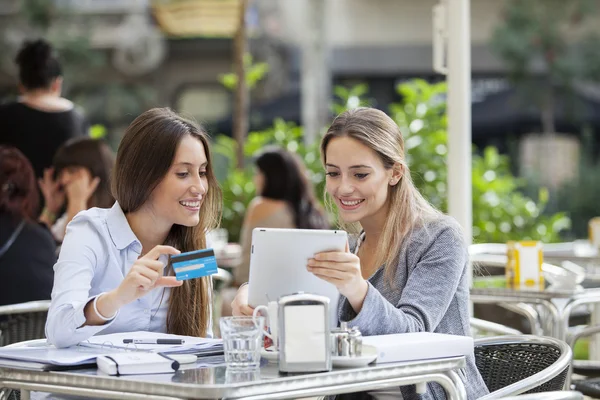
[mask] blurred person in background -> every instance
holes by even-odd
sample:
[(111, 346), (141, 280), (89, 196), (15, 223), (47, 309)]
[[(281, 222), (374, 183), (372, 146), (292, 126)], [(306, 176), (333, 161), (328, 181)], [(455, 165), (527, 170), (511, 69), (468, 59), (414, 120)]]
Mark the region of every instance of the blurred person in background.
[[(111, 193), (109, 179), (115, 160), (115, 155), (108, 145), (100, 140), (84, 137), (70, 140), (59, 148), (53, 160), (53, 167), (45, 170), (43, 179), (39, 179), (38, 182), (45, 200), (45, 205), (39, 220), (49, 227), (56, 241), (60, 243), (64, 237), (67, 225), (78, 212), (94, 207), (105, 208), (111, 208), (115, 201)], [(58, 215), (66, 204), (66, 211), (57, 219)]]
[(0, 292), (0, 305), (16, 304), (29, 301), (50, 299), (53, 282), (53, 266), (56, 260), (55, 252), (56, 248), (53, 238), (48, 230), (35, 221), (39, 199), (34, 174), (30, 163), (17, 148), (0, 145), (0, 281), (4, 283), (3, 288)]
[(0, 105), (0, 144), (10, 145), (19, 149), (31, 162), (36, 178), (42, 177), (44, 169), (50, 167), (54, 154), (61, 145), (70, 138), (87, 134), (89, 128), (87, 122), (71, 101), (61, 97), (61, 93), (63, 81), (60, 63), (54, 54), (51, 45), (41, 39), (35, 41), (25, 42), (15, 59), (19, 72), (19, 90), (21, 95), (16, 102)]
[(231, 315), (232, 311), (230, 305), (236, 293), (237, 287), (249, 280), (250, 251), (252, 242), (252, 230), (257, 227), (268, 228), (311, 229), (329, 229), (329, 224), (325, 214), (315, 197), (304, 166), (301, 161), (296, 155), (278, 147), (271, 146), (264, 149), (255, 159), (256, 170), (254, 180), (257, 196), (249, 204), (241, 230), (242, 263), (234, 269), (234, 287), (223, 290), (221, 312), (223, 316)]
[(239, 285), (248, 281), (249, 275), (250, 252), (252, 236), (252, 230), (257, 227), (270, 228), (327, 229), (329, 225), (325, 214), (315, 197), (304, 166), (296, 155), (278, 147), (267, 147), (255, 159), (256, 170), (254, 180), (257, 196), (249, 204), (241, 230), (242, 262), (234, 271), (235, 283)]

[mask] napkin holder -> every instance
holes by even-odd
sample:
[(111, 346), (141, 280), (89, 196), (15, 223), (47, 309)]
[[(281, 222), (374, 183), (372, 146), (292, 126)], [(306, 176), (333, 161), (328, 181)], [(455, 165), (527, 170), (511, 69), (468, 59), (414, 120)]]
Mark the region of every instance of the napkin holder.
[(279, 300), (278, 322), (279, 328), (279, 371), (286, 373), (321, 372), (331, 370), (331, 351), (329, 313), (329, 298), (322, 296), (304, 293), (298, 293), (286, 296), (282, 296)]

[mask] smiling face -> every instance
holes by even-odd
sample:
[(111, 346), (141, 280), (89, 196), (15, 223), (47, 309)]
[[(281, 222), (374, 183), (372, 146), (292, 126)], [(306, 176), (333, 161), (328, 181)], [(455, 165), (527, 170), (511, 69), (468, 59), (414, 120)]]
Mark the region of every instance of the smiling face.
[(168, 171), (160, 183), (153, 191), (147, 205), (152, 211), (155, 218), (168, 225), (176, 224), (190, 227), (198, 224), (200, 219), (200, 208), (208, 190), (207, 169), (207, 159), (204, 147), (201, 141), (190, 135), (186, 135), (179, 143), (174, 159)]
[(395, 179), (393, 169), (386, 169), (381, 160), (375, 152), (357, 140), (346, 136), (331, 139), (327, 146), (325, 158), (326, 162), (326, 189), (328, 193), (334, 200), (339, 210), (340, 216), (345, 223), (359, 222), (363, 224), (372, 221), (384, 221), (387, 211), (387, 201), (390, 184), (394, 184)]

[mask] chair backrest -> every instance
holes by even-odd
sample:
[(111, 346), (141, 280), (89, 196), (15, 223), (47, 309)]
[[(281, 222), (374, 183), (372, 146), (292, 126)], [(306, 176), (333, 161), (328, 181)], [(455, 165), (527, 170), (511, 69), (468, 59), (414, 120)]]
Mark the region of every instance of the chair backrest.
[(519, 336), (502, 336), (475, 340), (475, 359), (478, 369), (490, 392), (489, 396), (484, 396), (483, 399), (494, 399), (517, 394), (556, 391), (562, 390), (565, 385), (572, 357), (572, 352), (569, 346), (564, 342), (553, 338), (527, 335)]
[(575, 391), (554, 391), (552, 392), (548, 392), (529, 394), (522, 395), (516, 396), (504, 397), (499, 400), (584, 400), (584, 397), (582, 393)]
[(474, 337), (480, 337), (485, 336), (484, 333), (489, 333), (495, 335), (519, 335), (523, 334), (519, 330), (511, 328), (507, 326), (493, 322), (484, 320), (478, 318), (470, 317), (470, 325), (473, 338)]
[(50, 300), (46, 301), (38, 301), (4, 306), (0, 306), (0, 346), (5, 346), (10, 344), (27, 340), (45, 338), (45, 326)]

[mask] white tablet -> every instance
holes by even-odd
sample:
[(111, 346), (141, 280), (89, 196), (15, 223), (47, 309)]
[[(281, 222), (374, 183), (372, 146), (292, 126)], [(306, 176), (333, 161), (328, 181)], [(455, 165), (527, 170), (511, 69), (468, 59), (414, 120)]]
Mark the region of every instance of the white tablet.
[(330, 299), (330, 310), (331, 320), (337, 327), (337, 308), (339, 293), (335, 286), (317, 277), (307, 270), (307, 261), (317, 253), (327, 251), (345, 251), (347, 240), (347, 233), (342, 230), (279, 229), (271, 228), (254, 228), (252, 236), (249, 283), (249, 305), (253, 307), (260, 305), (265, 305), (270, 301), (277, 301), (280, 296), (301, 292), (323, 295)]

